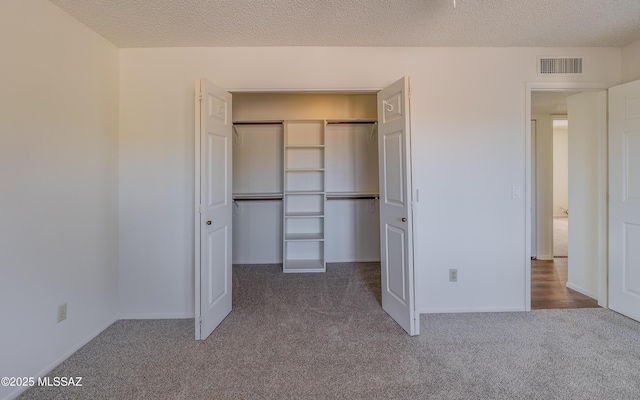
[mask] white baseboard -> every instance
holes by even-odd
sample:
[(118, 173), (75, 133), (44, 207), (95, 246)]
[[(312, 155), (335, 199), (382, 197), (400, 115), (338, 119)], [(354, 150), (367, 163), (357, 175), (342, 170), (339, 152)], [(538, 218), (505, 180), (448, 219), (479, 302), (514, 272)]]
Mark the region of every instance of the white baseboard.
[(470, 307), (465, 307), (461, 308), (428, 308), (417, 310), (421, 314), (430, 314), (453, 313), (476, 313), (499, 312), (521, 312), (526, 311), (526, 307), (476, 307), (478, 308)]
[(552, 255), (542, 255), (544, 256), (539, 256), (538, 255), (537, 260), (546, 261), (550, 261), (554, 260), (554, 256)]
[(128, 320), (142, 319), (140, 320), (148, 319), (190, 319), (195, 318), (195, 313), (124, 313), (126, 314), (121, 314), (119, 319)]
[[(62, 355), (52, 363), (33, 376), (36, 377), (43, 377), (45, 376), (85, 345), (96, 337), (120, 318), (113, 318), (112, 320), (93, 332), (87, 337)], [(15, 399), (30, 387), (27, 386), (25, 387), (18, 387), (7, 395), (4, 400)]]
[(594, 293), (577, 285), (575, 285), (567, 281), (566, 286), (566, 287), (573, 290), (592, 298), (593, 299), (598, 300), (598, 296), (597, 293)]
[[(326, 259), (325, 262), (328, 263), (339, 263), (362, 262), (380, 262), (380, 257), (375, 258), (355, 259)], [(266, 261), (262, 259), (258, 261), (240, 260), (233, 260), (233, 264), (246, 265), (259, 265), (263, 264), (267, 265), (272, 264), (282, 264), (283, 260), (271, 261)]]
[(233, 259), (232, 264), (246, 265), (274, 264), (282, 264), (282, 259), (278, 260), (267, 260), (261, 259), (257, 261), (256, 260), (250, 261), (252, 260), (234, 260)]
[(356, 259), (358, 260), (352, 259), (325, 259), (326, 263), (347, 263), (368, 262), (380, 262), (380, 258), (378, 257), (379, 258), (361, 259)]

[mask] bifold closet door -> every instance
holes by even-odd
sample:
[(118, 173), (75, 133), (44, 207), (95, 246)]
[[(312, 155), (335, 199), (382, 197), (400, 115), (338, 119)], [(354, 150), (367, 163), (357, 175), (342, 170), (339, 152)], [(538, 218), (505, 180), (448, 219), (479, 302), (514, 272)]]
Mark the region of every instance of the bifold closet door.
[(409, 85), (408, 78), (403, 78), (378, 93), (379, 152), (380, 168), (380, 215), (382, 290), (382, 308), (404, 329), (411, 335), (419, 335), (419, 315), (415, 311), (415, 299), (413, 253), (413, 217), (412, 208), (411, 163), (409, 103)]
[(640, 81), (635, 81), (609, 89), (609, 247), (609, 305), (611, 309), (640, 322), (640, 153)]
[(196, 280), (195, 284), (196, 326), (196, 339), (206, 339), (230, 312), (232, 308), (232, 280), (231, 276), (232, 258), (232, 130), (231, 117), (232, 111), (231, 94), (203, 79), (197, 83), (196, 95), (199, 100), (196, 125), (200, 128), (197, 132), (196, 143), (196, 206)]

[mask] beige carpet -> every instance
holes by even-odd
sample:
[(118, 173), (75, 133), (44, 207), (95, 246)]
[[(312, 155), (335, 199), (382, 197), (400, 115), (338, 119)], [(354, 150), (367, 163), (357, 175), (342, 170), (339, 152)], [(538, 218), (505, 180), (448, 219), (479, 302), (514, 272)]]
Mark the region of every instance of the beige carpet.
[(409, 337), (380, 307), (380, 265), (374, 263), (329, 265), (325, 274), (282, 274), (281, 265), (261, 266), (235, 266), (233, 272), (234, 310), (206, 341), (194, 342), (193, 319), (173, 320), (122, 320), (115, 323), (53, 371), (50, 376), (83, 376), (83, 387), (34, 387), (25, 393), (24, 399), (70, 400), (75, 399), (278, 399), (386, 399), (546, 399), (640, 399), (640, 324), (606, 309), (565, 310), (545, 310), (529, 312), (425, 315), (421, 317), (421, 336)]
[(553, 236), (554, 257), (568, 257), (568, 217), (554, 217), (553, 224), (554, 231)]

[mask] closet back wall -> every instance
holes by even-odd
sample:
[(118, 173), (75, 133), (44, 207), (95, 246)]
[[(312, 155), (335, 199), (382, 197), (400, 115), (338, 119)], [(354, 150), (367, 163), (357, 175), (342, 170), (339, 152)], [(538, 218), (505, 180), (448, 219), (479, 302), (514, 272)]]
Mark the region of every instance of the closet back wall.
[(233, 112), (232, 117), (234, 122), (239, 121), (289, 120), (304, 119), (362, 119), (377, 120), (376, 93), (311, 93), (307, 92), (293, 93), (251, 93), (235, 92), (233, 96)]
[[(233, 93), (233, 122), (321, 119), (330, 120), (375, 120), (377, 116), (376, 93)], [(379, 261), (378, 214), (377, 201), (372, 208), (371, 200), (326, 201), (326, 262), (359, 261)], [(234, 145), (234, 194), (256, 193), (282, 193), (282, 181), (275, 179), (262, 179), (266, 175), (282, 174), (282, 125), (241, 125), (236, 127), (237, 136)], [(234, 230), (233, 263), (238, 264), (265, 264), (282, 262), (282, 201), (239, 201), (234, 204)], [(344, 169), (356, 163), (362, 163), (361, 151), (356, 151), (342, 141), (329, 139), (334, 136), (343, 134), (337, 131), (327, 137), (327, 169), (336, 168)], [(370, 131), (370, 126), (360, 126), (353, 130), (345, 129), (345, 135), (350, 135), (349, 143), (358, 141), (364, 128)], [(377, 163), (373, 168), (368, 161), (371, 176), (377, 184)], [(340, 152), (330, 150), (332, 143), (340, 148)]]

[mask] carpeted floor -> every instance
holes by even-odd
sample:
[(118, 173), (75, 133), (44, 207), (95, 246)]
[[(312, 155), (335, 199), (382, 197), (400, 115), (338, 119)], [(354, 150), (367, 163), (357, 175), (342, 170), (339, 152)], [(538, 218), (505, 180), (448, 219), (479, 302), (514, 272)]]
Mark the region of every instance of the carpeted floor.
[(282, 274), (279, 266), (234, 266), (234, 310), (206, 341), (194, 342), (193, 320), (121, 320), (111, 326), (54, 370), (49, 376), (83, 376), (83, 387), (68, 388), (35, 387), (26, 392), (23, 399), (618, 399), (640, 399), (640, 324), (606, 309), (548, 310), (523, 313), (440, 314), (422, 316), (420, 337), (410, 337), (380, 309), (380, 273), (378, 264), (330, 264), (326, 274)]

